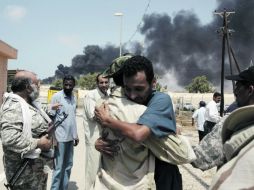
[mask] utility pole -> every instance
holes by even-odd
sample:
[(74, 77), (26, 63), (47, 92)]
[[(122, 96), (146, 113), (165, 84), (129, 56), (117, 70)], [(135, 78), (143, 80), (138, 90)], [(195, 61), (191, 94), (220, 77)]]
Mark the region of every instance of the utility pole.
[[(240, 72), (240, 69), (237, 63), (233, 50), (230, 45), (229, 38), (230, 34), (231, 36), (233, 31), (234, 30), (228, 29), (228, 25), (229, 21), (228, 18), (230, 15), (236, 13), (232, 11), (226, 11), (226, 9), (223, 10), (225, 11), (219, 12), (215, 11), (214, 15), (215, 14), (221, 16), (223, 20), (223, 25), (218, 32), (218, 33), (222, 35), (222, 55), (221, 74), (221, 95), (220, 112), (220, 116), (223, 116), (224, 108), (224, 77), (225, 59), (226, 45), (227, 47), (228, 58), (229, 62), (231, 75), (233, 74), (232, 56), (235, 63), (237, 71)], [(233, 81), (232, 80), (233, 90), (235, 87), (235, 85)]]

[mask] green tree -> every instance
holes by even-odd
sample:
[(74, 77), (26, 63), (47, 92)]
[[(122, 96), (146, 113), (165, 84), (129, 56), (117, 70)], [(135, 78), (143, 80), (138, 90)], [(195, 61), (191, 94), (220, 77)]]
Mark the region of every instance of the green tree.
[(155, 89), (158, 91), (163, 92), (167, 90), (167, 85), (163, 86), (157, 81), (156, 84)]
[(163, 86), (161, 85), (163, 84), (159, 83), (159, 79), (160, 79), (162, 78), (158, 76), (160, 75), (155, 74), (156, 83), (155, 87), (156, 91), (158, 91), (162, 92), (167, 91), (167, 85)]
[(63, 84), (62, 79), (57, 79), (53, 81), (51, 85), (52, 86), (58, 88), (62, 88), (63, 86)]
[(214, 88), (212, 84), (207, 80), (206, 76), (199, 76), (195, 77), (189, 85), (184, 88), (190, 92), (188, 93), (206, 93), (213, 92), (214, 90)]
[(80, 77), (78, 81), (78, 86), (82, 89), (91, 90), (96, 88), (96, 76), (99, 74), (97, 73), (87, 73), (89, 74)]
[(162, 88), (161, 84), (157, 82), (155, 87), (157, 91), (161, 91), (162, 89)]

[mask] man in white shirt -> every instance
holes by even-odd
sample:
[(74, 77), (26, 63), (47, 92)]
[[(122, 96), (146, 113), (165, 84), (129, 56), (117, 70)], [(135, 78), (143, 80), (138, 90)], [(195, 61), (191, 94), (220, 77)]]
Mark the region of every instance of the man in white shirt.
[(220, 118), (219, 113), (217, 107), (217, 103), (220, 103), (221, 98), (221, 94), (219, 92), (215, 92), (213, 95), (213, 100), (208, 103), (206, 107), (205, 117), (204, 130), (204, 136), (211, 132), (211, 131), (215, 125), (215, 124), (219, 122), (221, 117)]
[(97, 88), (89, 91), (85, 97), (84, 98), (84, 107), (83, 122), (85, 134), (85, 143), (86, 147), (85, 162), (85, 190), (89, 190), (91, 186), (95, 180), (97, 171), (98, 171), (100, 154), (95, 148), (94, 146), (95, 142), (99, 137), (99, 130), (96, 124), (96, 122), (94, 118), (94, 113), (96, 102), (100, 99), (108, 96), (109, 80), (109, 79), (102, 76), (102, 74), (98, 74), (96, 80), (97, 84)]
[(206, 107), (205, 109), (206, 103), (204, 101), (200, 101), (199, 103), (199, 107), (201, 107), (195, 111), (192, 116), (192, 126), (194, 125), (194, 121), (196, 121), (197, 125), (198, 132), (199, 136), (199, 141), (201, 141), (204, 136), (204, 125), (203, 127), (205, 120), (205, 115)]

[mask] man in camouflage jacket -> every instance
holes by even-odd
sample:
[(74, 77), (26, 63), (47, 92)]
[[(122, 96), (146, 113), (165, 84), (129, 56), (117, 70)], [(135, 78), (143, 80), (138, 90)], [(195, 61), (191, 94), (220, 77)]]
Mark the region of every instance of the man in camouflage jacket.
[[(206, 170), (215, 167), (215, 166), (220, 167), (226, 162), (225, 154), (223, 148), (222, 137), (221, 133), (224, 122), (228, 115), (225, 115), (220, 121), (213, 129), (210, 133), (203, 138), (199, 145), (194, 148), (195, 153), (197, 158), (194, 162), (191, 163), (193, 166), (202, 170)], [(248, 106), (254, 104), (254, 66), (252, 66), (247, 69), (243, 71), (238, 75), (227, 76), (226, 79), (236, 81), (236, 86), (234, 90), (234, 93), (238, 107)]]
[[(47, 118), (40, 113), (38, 109), (34, 107), (32, 102), (39, 96), (39, 81), (34, 73), (27, 71), (21, 71), (16, 74), (12, 83), (12, 89), (13, 93), (5, 94), (3, 103), (0, 110), (0, 132), (4, 155), (4, 167), (7, 181), (10, 182), (11, 177), (16, 173), (24, 158), (30, 158), (34, 155), (42, 150), (49, 150), (51, 146), (51, 140), (48, 139), (46, 135), (39, 138), (39, 135), (46, 131), (48, 127)], [(46, 190), (47, 182), (47, 174), (44, 170), (44, 167), (47, 160), (40, 157), (32, 160), (21, 175), (12, 188), (16, 190), (29, 190), (42, 189)]]

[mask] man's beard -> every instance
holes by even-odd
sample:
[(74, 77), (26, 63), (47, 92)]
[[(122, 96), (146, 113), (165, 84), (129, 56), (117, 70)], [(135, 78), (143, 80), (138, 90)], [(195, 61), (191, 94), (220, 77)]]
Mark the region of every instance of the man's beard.
[(105, 95), (107, 95), (107, 89), (109, 88), (99, 88), (100, 91)]
[(31, 85), (31, 86), (33, 90), (29, 95), (30, 98), (32, 102), (38, 98), (39, 96), (39, 91), (37, 87), (33, 85)]
[(70, 96), (71, 96), (73, 89), (64, 89), (64, 91), (65, 95)]

